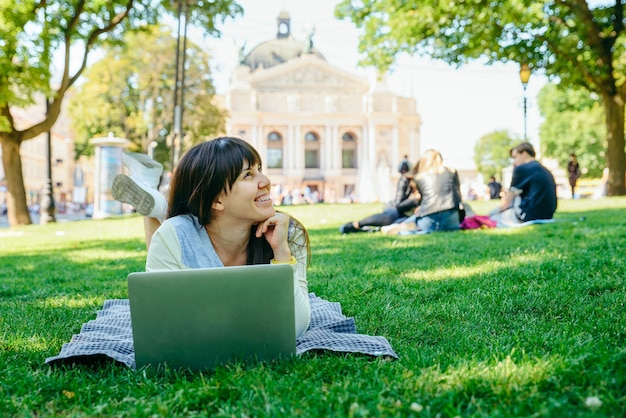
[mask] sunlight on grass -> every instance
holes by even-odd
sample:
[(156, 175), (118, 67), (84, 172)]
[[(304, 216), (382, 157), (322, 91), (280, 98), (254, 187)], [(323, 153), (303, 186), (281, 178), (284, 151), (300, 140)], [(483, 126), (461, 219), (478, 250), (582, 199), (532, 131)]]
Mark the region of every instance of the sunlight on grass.
[(450, 366), (443, 372), (439, 367), (435, 367), (423, 370), (416, 381), (418, 388), (432, 394), (439, 394), (458, 389), (473, 391), (488, 389), (495, 394), (509, 395), (523, 387), (533, 386), (547, 380), (560, 368), (561, 360), (557, 357), (545, 359), (527, 358), (520, 360), (514, 360), (510, 355), (505, 358), (494, 363), (484, 362), (476, 362), (462, 363), (456, 366)]
[(512, 256), (505, 261), (499, 260), (492, 260), (473, 266), (461, 265), (446, 267), (441, 266), (434, 270), (416, 270), (406, 273), (407, 278), (423, 281), (432, 281), (447, 280), (451, 278), (462, 279), (470, 279), (493, 272), (497, 272), (507, 268), (517, 268), (521, 265), (529, 265), (532, 263), (540, 263), (545, 258), (545, 254), (524, 254), (522, 255)]
[(72, 261), (82, 263), (86, 263), (94, 261), (111, 260), (119, 260), (117, 261), (140, 259), (144, 262), (146, 255), (145, 250), (143, 251), (139, 250), (135, 253), (124, 250), (105, 250), (97, 248), (87, 250), (79, 250), (65, 252), (65, 256)]
[(499, 228), (493, 228), (488, 230), (488, 233), (496, 235), (505, 235), (509, 236), (520, 235), (527, 233), (527, 229), (538, 228), (546, 227), (543, 225), (527, 225), (529, 226), (521, 227)]
[(0, 234), (0, 238), (7, 238), (16, 237), (20, 237), (24, 235), (24, 231), (13, 231), (10, 230), (6, 231), (1, 231)]
[(0, 344), (2, 350), (18, 352), (35, 352), (44, 351), (49, 349), (49, 341), (40, 335), (28, 335), (22, 333), (18, 334), (13, 334), (6, 338)]
[(70, 296), (52, 296), (33, 304), (37, 306), (45, 308), (84, 308), (101, 305), (102, 301), (102, 297), (96, 297), (92, 296), (88, 297), (79, 295), (74, 295)]

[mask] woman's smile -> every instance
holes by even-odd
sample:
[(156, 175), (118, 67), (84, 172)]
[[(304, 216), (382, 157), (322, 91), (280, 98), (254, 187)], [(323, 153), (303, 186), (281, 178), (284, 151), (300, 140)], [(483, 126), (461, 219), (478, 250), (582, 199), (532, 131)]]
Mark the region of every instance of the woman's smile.
[(261, 204), (272, 203), (272, 201), (269, 195), (270, 194), (264, 194), (262, 195), (257, 197), (254, 201), (257, 203)]

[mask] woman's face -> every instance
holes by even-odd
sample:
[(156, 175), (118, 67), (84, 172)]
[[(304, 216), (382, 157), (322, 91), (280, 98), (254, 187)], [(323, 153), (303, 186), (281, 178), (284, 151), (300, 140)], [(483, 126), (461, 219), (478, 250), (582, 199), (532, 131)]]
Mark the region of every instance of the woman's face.
[(274, 215), (275, 211), (270, 195), (270, 189), (271, 183), (268, 177), (262, 173), (260, 165), (251, 166), (246, 160), (243, 165), (242, 170), (237, 179), (228, 193), (224, 192), (219, 198), (223, 204), (223, 215), (238, 218), (242, 221), (249, 221), (251, 224), (260, 222)]

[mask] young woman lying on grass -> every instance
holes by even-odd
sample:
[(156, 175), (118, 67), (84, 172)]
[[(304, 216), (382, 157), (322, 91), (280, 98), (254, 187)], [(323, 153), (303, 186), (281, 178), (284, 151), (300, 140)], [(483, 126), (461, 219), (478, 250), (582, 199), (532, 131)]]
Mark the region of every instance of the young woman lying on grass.
[(270, 195), (271, 180), (263, 174), (260, 154), (247, 142), (237, 137), (219, 137), (192, 147), (182, 158), (172, 176), (169, 194), (169, 206), (156, 187), (162, 169), (159, 164), (140, 154), (125, 154), (124, 161), (131, 173), (116, 176), (112, 188), (113, 197), (118, 201), (131, 204), (144, 216), (147, 251), (146, 271), (205, 268), (254, 264), (292, 264), (294, 272), (296, 319), (296, 335), (300, 336), (309, 326), (310, 311), (306, 273), (310, 251), (308, 234), (301, 223), (288, 215), (275, 210)]

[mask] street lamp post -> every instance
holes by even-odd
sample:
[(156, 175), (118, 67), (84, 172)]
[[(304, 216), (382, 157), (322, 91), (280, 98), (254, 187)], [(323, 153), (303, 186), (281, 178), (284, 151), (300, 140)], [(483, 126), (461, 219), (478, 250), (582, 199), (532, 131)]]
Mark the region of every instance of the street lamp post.
[(527, 99), (526, 90), (527, 86), (531, 73), (531, 69), (527, 63), (521, 64), (519, 73), (521, 82), (523, 87), (524, 94), (523, 101), (524, 128), (524, 140), (528, 142), (527, 129)]
[[(52, 171), (52, 136), (51, 131), (49, 128), (46, 134), (47, 147), (46, 152), (47, 178), (45, 179), (45, 183), (40, 204), (40, 224), (44, 224), (56, 222), (55, 214), (56, 208), (53, 192)], [(46, 96), (46, 115), (48, 114), (50, 103), (48, 98)]]
[[(56, 207), (54, 199), (52, 172), (52, 127), (49, 127), (46, 133), (46, 166), (46, 177), (44, 187), (39, 206), (40, 220), (40, 224), (44, 225), (48, 223), (56, 222)], [(50, 52), (50, 43), (44, 36), (44, 56), (49, 56)], [(50, 109), (50, 99), (44, 95), (45, 105), (45, 115), (47, 120)], [(44, 29), (46, 29), (47, 15), (47, 10), (45, 2), (44, 4)]]
[[(189, 0), (178, 0), (178, 21), (175, 69), (174, 100), (173, 107), (173, 122), (171, 138), (172, 138), (171, 145), (171, 169), (173, 170), (177, 165), (180, 154), (181, 144), (183, 136), (182, 126), (184, 103), (185, 73), (186, 50), (187, 44), (187, 26), (189, 15)], [(184, 17), (184, 24), (180, 24)], [(181, 49), (181, 36), (183, 43)], [(183, 32), (181, 35), (181, 28)]]

